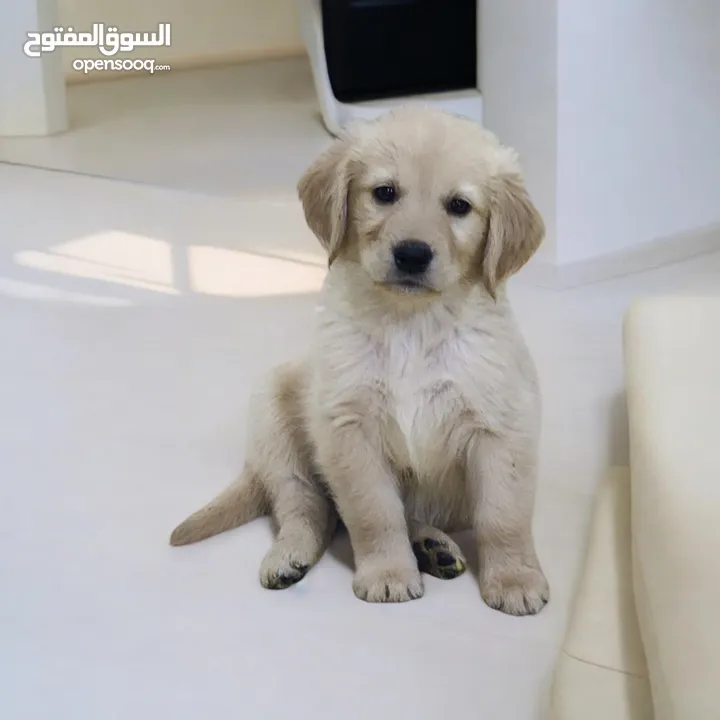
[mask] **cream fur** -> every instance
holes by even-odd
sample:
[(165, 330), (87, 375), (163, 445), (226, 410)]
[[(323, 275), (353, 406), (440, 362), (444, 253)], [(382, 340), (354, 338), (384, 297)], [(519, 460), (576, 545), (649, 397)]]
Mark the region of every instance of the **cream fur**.
[[(516, 615), (537, 613), (547, 601), (549, 590), (534, 549), (532, 526), (541, 403), (535, 369), (506, 298), (505, 280), (527, 262), (542, 240), (545, 226), (525, 191), (515, 153), (475, 123), (429, 109), (405, 108), (349, 129), (304, 175), (298, 187), (309, 225), (329, 252), (330, 266), (323, 290), (314, 353), (303, 362), (279, 367), (253, 401), (245, 469), (239, 482), (173, 531), (172, 544), (194, 542), (271, 511), (279, 533), (261, 568), (261, 582), (268, 587), (285, 587), (300, 579), (323, 553), (335, 529), (338, 513), (350, 533), (356, 568), (353, 586), (357, 597), (372, 602), (396, 602), (420, 597), (425, 590), (410, 543), (415, 534), (474, 528), (478, 544), (480, 593), (491, 607)], [(397, 286), (391, 252), (395, 243), (410, 238), (429, 243), (435, 255), (420, 291)], [(398, 190), (397, 202), (383, 205), (373, 197), (373, 186), (391, 183)], [(472, 204), (471, 212), (461, 218), (447, 212), (447, 199), (459, 195)]]

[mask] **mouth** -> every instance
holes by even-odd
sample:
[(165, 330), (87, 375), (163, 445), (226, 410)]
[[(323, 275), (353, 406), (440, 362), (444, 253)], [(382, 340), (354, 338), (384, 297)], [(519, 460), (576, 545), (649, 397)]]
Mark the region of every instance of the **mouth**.
[(433, 288), (419, 281), (408, 278), (403, 278), (390, 281), (384, 283), (384, 286), (391, 290), (409, 293), (426, 292), (434, 292)]

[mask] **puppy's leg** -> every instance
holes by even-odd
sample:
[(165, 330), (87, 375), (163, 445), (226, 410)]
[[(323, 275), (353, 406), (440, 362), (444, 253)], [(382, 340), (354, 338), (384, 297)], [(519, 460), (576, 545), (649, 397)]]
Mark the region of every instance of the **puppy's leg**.
[(490, 607), (512, 615), (529, 615), (538, 613), (549, 600), (549, 586), (538, 561), (532, 535), (532, 519), (535, 489), (535, 452), (527, 447), (525, 439), (515, 439), (516, 447), (507, 440), (488, 433), (478, 433), (469, 445), (467, 476), (471, 498), (474, 504), (474, 525), (478, 543), (480, 591), (485, 601)]
[(317, 486), (297, 476), (290, 475), (265, 484), (272, 497), (273, 515), (279, 529), (275, 543), (263, 560), (260, 570), (260, 584), (269, 589), (284, 589), (300, 581), (312, 566), (318, 562), (328, 545), (336, 526), (337, 517), (334, 509)]
[(356, 568), (353, 586), (356, 597), (369, 602), (402, 602), (421, 597), (425, 591), (410, 542), (404, 506), (396, 478), (382, 454), (380, 438), (374, 429), (362, 426), (362, 420), (350, 421), (318, 433), (318, 459), (337, 504), (340, 515), (349, 532), (354, 554)]
[(464, 573), (466, 568), (466, 562), (463, 554), (456, 542), (439, 529), (419, 523), (410, 521), (410, 531), (412, 546), (420, 571), (441, 579), (453, 579)]

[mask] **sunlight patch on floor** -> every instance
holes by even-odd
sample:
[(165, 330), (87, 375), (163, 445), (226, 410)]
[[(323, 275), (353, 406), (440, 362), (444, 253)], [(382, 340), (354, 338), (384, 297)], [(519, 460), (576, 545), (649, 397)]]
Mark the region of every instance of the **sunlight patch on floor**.
[(22, 299), (81, 304), (105, 307), (127, 307), (133, 304), (130, 300), (124, 298), (106, 297), (64, 290), (44, 285), (19, 281), (7, 278), (0, 278), (0, 295), (10, 297)]
[(179, 290), (173, 286), (173, 255), (171, 245), (166, 241), (131, 233), (109, 230), (53, 246), (46, 251), (27, 250), (16, 253), (14, 257), (16, 263), (24, 267), (88, 279), (97, 280), (151, 290), (168, 294), (179, 294)]
[(326, 274), (325, 268), (301, 264), (287, 260), (257, 255), (240, 251), (207, 246), (191, 246), (188, 252), (190, 286), (194, 292), (210, 295), (232, 297), (262, 297), (314, 293), (320, 290)]

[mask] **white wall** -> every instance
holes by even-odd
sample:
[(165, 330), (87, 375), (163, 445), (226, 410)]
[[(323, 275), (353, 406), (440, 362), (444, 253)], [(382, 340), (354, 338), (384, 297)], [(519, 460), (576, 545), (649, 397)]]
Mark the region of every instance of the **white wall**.
[(549, 258), (554, 258), (556, 198), (556, 111), (557, 101), (556, 44), (556, 0), (482, 0), (480, 4), (480, 87), (483, 98), (483, 121), (486, 126), (499, 134), (501, 140), (518, 150), (529, 190), (534, 201), (544, 217), (547, 228), (547, 236), (539, 254)]
[[(597, 261), (603, 263), (614, 255), (623, 259), (646, 257), (632, 268), (652, 265), (662, 245), (664, 257), (682, 258), (684, 246), (689, 254), (720, 243), (720, 0), (495, 0), (481, 2), (481, 86), (486, 124), (519, 150), (531, 192), (548, 223), (548, 236), (543, 259), (562, 269)], [(693, 243), (686, 239), (707, 229), (706, 238)]]
[(559, 0), (558, 12), (557, 207), (557, 260), (561, 263), (579, 261), (720, 222), (720, 0)]
[(0, 8), (0, 136), (49, 135), (64, 131), (67, 127), (67, 115), (62, 67), (59, 57), (52, 55), (36, 58), (25, 56), (23, 48), (29, 32), (48, 31), (57, 23), (55, 0), (15, 0)]
[[(289, 55), (303, 52), (294, 0), (58, 0), (61, 20), (64, 27), (70, 25), (77, 30), (89, 30), (94, 22), (117, 26), (122, 31), (153, 31), (159, 23), (169, 22), (172, 26), (172, 44), (170, 48), (138, 49), (122, 57), (151, 58), (166, 61), (174, 67), (179, 68), (193, 65)], [(100, 53), (79, 49), (65, 49), (65, 60), (69, 79), (77, 79), (70, 68), (71, 61), (79, 57), (100, 58)]]

